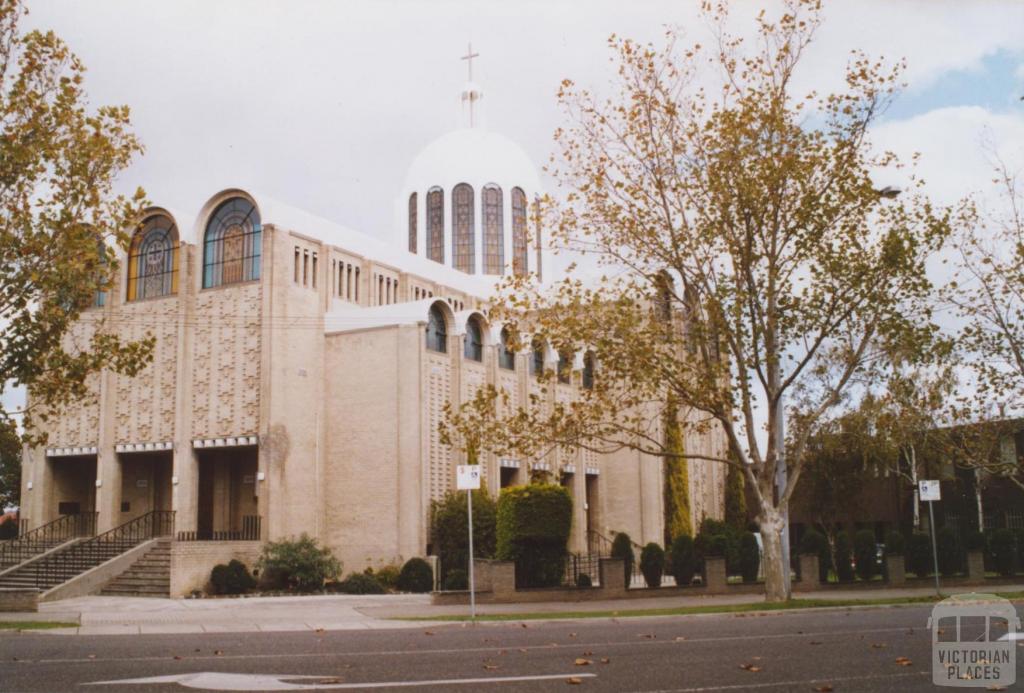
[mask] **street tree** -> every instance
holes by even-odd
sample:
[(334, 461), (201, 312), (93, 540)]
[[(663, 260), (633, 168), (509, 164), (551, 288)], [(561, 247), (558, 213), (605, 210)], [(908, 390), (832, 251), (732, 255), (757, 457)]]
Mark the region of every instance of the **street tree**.
[(21, 457), (22, 447), (20, 438), (14, 425), (9, 421), (0, 421), (0, 512), (9, 507), (17, 506), (19, 502), (21, 478)]
[(0, 0), (0, 234), (0, 384), (27, 387), (30, 404), (21, 412), (0, 410), (2, 420), (20, 412), (27, 439), (41, 439), (37, 425), (53, 414), (89, 395), (91, 378), (103, 368), (132, 375), (149, 361), (152, 339), (126, 343), (98, 323), (90, 336), (72, 338), (71, 327), (110, 285), (117, 264), (116, 249), (125, 246), (144, 199), (140, 189), (130, 199), (113, 193), (115, 178), (143, 148), (131, 131), (127, 106), (89, 107), (83, 88), (84, 66), (54, 33), (19, 30), (27, 9), (17, 0)]
[[(610, 42), (618, 72), (615, 95), (602, 99), (566, 80), (558, 93), (569, 123), (554, 135), (559, 150), (549, 170), (563, 194), (544, 203), (544, 223), (557, 246), (585, 254), (564, 279), (544, 288), (529, 279), (510, 278), (495, 299), (494, 316), (519, 322), (519, 332), (547, 340), (558, 349), (593, 349), (599, 367), (592, 388), (583, 388), (577, 401), (561, 403), (536, 396), (517, 408), (497, 389), (487, 386), (458, 407), (450, 406), (441, 427), (443, 440), (460, 448), (463, 434), (478, 435), (484, 450), (534, 456), (551, 446), (607, 452), (627, 448), (666, 458), (659, 411), (673, 402), (688, 433), (724, 433), (727, 450), (688, 445), (682, 455), (735, 466), (743, 472), (763, 538), (766, 600), (787, 599), (782, 540), (785, 512), (801, 475), (806, 445), (822, 420), (839, 405), (853, 378), (896, 344), (907, 353), (923, 347), (933, 334), (925, 262), (942, 246), (956, 220), (956, 210), (935, 208), (923, 195), (920, 180), (895, 200), (879, 194), (871, 175), (898, 163), (894, 154), (873, 150), (868, 131), (899, 87), (901, 64), (890, 67), (855, 51), (848, 60), (843, 90), (827, 94), (794, 92), (794, 76), (821, 22), (819, 2), (790, 0), (778, 18), (757, 17), (755, 41), (733, 37), (726, 28), (726, 5), (704, 8), (717, 32), (713, 45), (682, 47), (678, 33), (669, 29), (664, 49), (612, 36)], [(784, 464), (788, 477), (776, 493), (777, 470)], [(551, 388), (550, 373), (539, 381)]]

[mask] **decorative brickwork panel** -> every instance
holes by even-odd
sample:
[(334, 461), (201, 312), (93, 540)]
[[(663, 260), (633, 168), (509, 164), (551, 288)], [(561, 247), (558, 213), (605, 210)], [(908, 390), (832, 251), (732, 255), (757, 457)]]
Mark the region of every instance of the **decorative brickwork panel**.
[(192, 352), (193, 387), (192, 391), (193, 435), (197, 438), (210, 438), (237, 435), (255, 435), (259, 427), (259, 398), (261, 345), (260, 322), (261, 301), (260, 284), (254, 283), (241, 286), (199, 292), (196, 298), (195, 331)]
[(450, 486), (454, 477), (452, 466), (450, 449), (441, 443), (438, 428), (439, 423), (444, 415), (443, 410), (445, 404), (449, 399), (451, 388), (451, 366), (447, 359), (431, 357), (428, 364), (427, 420), (429, 443), (429, 500), (440, 500)]
[(159, 442), (173, 440), (174, 426), (178, 339), (178, 314), (179, 300), (175, 297), (126, 304), (120, 308), (123, 316), (120, 331), (123, 336), (132, 340), (144, 339), (148, 333), (156, 338), (152, 363), (133, 378), (116, 374), (112, 379), (116, 393), (115, 408), (115, 443)]
[[(47, 445), (53, 447), (94, 446), (98, 444), (99, 426), (99, 411), (98, 400), (100, 388), (100, 376), (96, 373), (87, 380), (90, 396), (80, 403), (72, 404), (66, 411), (55, 417), (48, 423), (47, 428), (49, 435)], [(95, 331), (96, 321), (100, 319), (100, 312), (88, 314), (69, 328), (64, 340), (64, 349), (73, 350), (75, 345), (88, 345)]]
[(502, 415), (508, 415), (517, 410), (521, 406), (519, 394), (518, 378), (516, 372), (512, 371), (499, 371), (498, 382), (498, 387), (504, 394), (508, 396), (508, 407), (500, 413)]

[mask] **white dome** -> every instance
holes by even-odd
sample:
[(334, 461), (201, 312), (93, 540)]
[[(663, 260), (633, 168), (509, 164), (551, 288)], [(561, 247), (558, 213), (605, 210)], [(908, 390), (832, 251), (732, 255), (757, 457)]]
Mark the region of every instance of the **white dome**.
[(403, 189), (403, 199), (413, 192), (424, 191), (437, 185), (448, 191), (455, 185), (463, 182), (471, 184), (476, 190), (489, 183), (495, 183), (507, 190), (517, 186), (523, 188), (530, 198), (540, 192), (539, 180), (533, 163), (519, 145), (497, 133), (478, 128), (466, 128), (447, 133), (428, 144), (414, 160), (408, 172)]

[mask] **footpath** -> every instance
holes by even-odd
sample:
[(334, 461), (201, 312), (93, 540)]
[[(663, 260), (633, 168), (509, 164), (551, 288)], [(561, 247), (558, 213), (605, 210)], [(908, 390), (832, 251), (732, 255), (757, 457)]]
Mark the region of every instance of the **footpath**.
[[(308, 631), (392, 629), (426, 626), (434, 620), (469, 615), (469, 606), (432, 605), (430, 595), (335, 595), (186, 599), (91, 596), (41, 603), (37, 613), (0, 613), (0, 621), (12, 622), (35, 621), (78, 623), (77, 627), (55, 628), (37, 631), (41, 633), (91, 635)], [(712, 596), (677, 596), (578, 602), (556, 602), (517, 604), (491, 604), (478, 606), (477, 614), (491, 616), (529, 614), (535, 619), (551, 613), (551, 619), (562, 620), (572, 614), (599, 612), (610, 617), (622, 612), (751, 604), (763, 601), (762, 594)], [(797, 594), (797, 599), (841, 602), (851, 600), (890, 600), (924, 597), (934, 594), (934, 588), (915, 587), (896, 589), (849, 590), (831, 589)], [(984, 592), (1024, 592), (1024, 585), (985, 586)], [(970, 588), (950, 588), (945, 595), (966, 592)]]

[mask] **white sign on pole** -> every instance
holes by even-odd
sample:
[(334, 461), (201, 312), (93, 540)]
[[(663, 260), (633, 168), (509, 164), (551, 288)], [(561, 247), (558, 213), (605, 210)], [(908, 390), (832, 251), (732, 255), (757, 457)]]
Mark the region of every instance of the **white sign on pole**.
[(457, 465), (457, 490), (478, 490), (481, 486), (481, 469), (480, 465)]
[(941, 501), (941, 495), (940, 484), (939, 480), (919, 480), (919, 494), (920, 500), (924, 502), (931, 501)]

